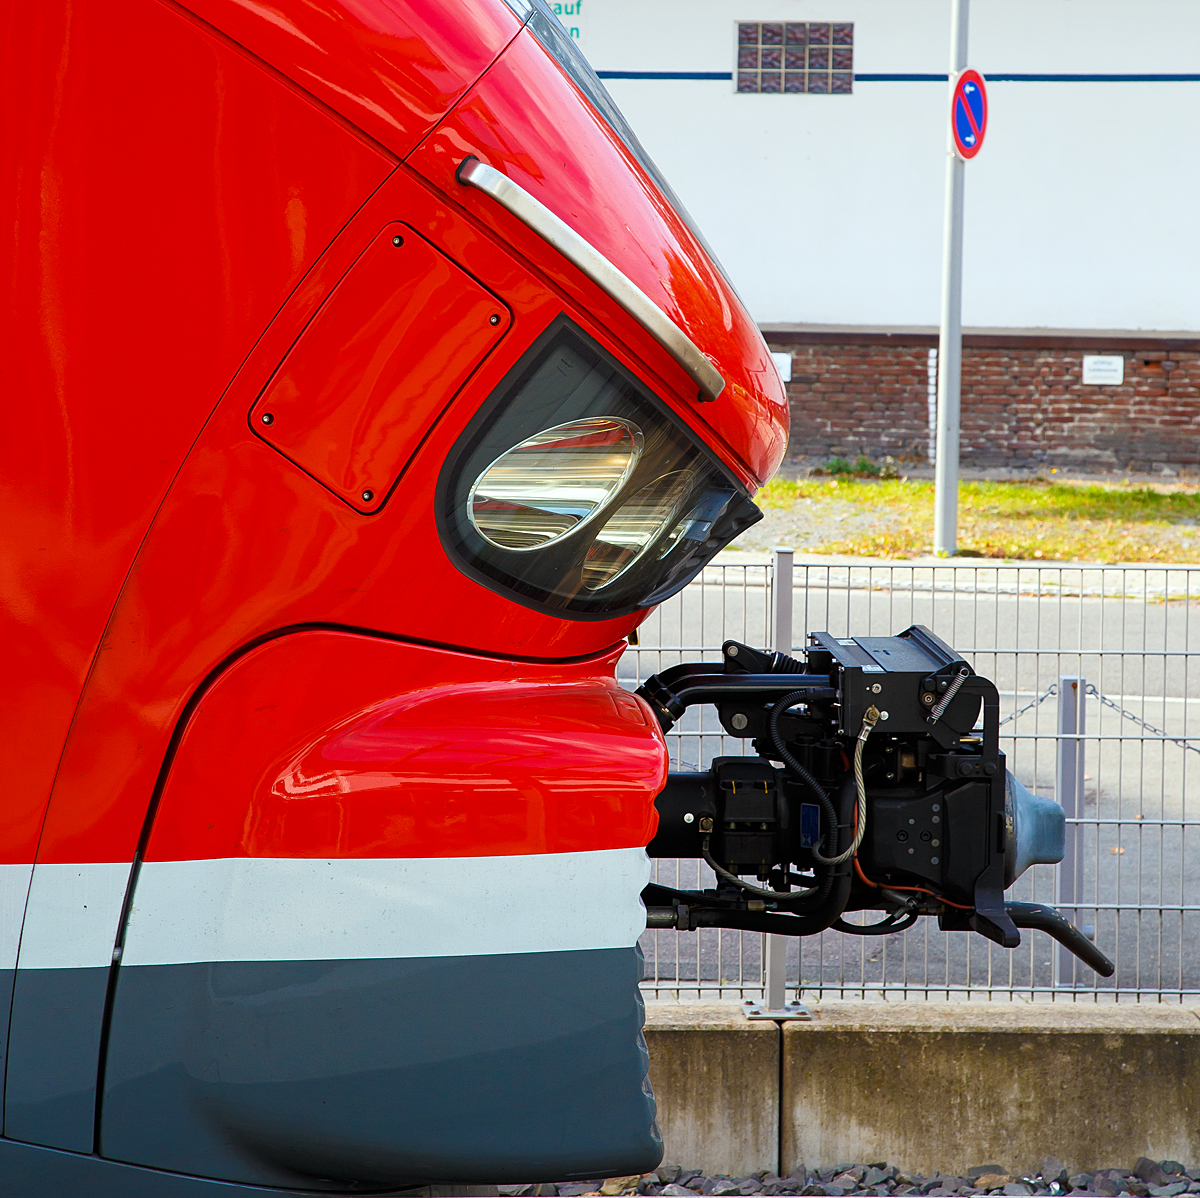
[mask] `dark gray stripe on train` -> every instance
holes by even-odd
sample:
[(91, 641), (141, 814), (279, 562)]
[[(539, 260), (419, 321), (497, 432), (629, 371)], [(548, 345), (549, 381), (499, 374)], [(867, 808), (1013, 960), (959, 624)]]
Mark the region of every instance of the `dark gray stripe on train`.
[(13, 992), (5, 1092), (4, 1134), (9, 1138), (81, 1152), (93, 1151), (96, 1086), (102, 1023), (109, 975), (109, 968), (81, 968), (77, 969), (18, 969)]
[(0, 1131), (2, 1131), (4, 1107), (3, 1094), (3, 1084), (7, 1063), (7, 1029), (10, 1021), (12, 992), (15, 981), (15, 970), (0, 970), (0, 1030), (0, 1090)]
[(263, 1185), (297, 1185), (333, 1190), (352, 1184), (397, 1186), (433, 1182), (499, 1182), (640, 1173), (655, 1167), (661, 1155), (641, 1029), (640, 952), (630, 949), (460, 957), (340, 961), (231, 963), (121, 967), (114, 1006), (101, 1124), (101, 1154), (121, 1161)]
[(241, 1186), (222, 1181), (182, 1176), (35, 1145), (0, 1139), (0, 1192), (8, 1198), (165, 1198), (300, 1198), (314, 1191)]

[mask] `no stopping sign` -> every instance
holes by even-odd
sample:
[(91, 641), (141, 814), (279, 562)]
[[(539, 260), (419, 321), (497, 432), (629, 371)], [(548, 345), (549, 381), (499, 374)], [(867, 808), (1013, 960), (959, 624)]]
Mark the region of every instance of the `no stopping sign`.
[(987, 125), (988, 105), (985, 81), (979, 73), (972, 69), (966, 69), (958, 77), (952, 94), (951, 109), (951, 127), (956, 153), (965, 160), (973, 158), (982, 146)]

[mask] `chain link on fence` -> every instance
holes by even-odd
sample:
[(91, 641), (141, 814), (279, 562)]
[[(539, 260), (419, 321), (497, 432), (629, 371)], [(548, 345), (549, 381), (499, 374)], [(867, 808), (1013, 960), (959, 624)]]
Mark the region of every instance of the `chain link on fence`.
[[(781, 566), (782, 585), (793, 594), (793, 645), (817, 630), (840, 636), (893, 635), (913, 623), (924, 623), (997, 684), (1004, 707), (1002, 741), (1009, 767), (1028, 787), (1062, 801), (1068, 817), (1068, 855), (1062, 866), (1035, 866), (1013, 887), (1013, 898), (1057, 904), (1118, 963), (1114, 978), (1101, 981), (1039, 932), (1024, 932), (1021, 948), (1008, 953), (970, 933), (941, 933), (931, 919), (895, 936), (862, 939), (833, 932), (790, 943), (770, 972), (785, 968), (788, 985), (809, 996), (877, 998), (1190, 1001), (1200, 998), (1200, 812), (1188, 794), (1190, 753), (1200, 751), (1200, 732), (1194, 731), (1200, 681), (1200, 568), (805, 562), (796, 565), (791, 588), (784, 577), (790, 557)], [(764, 556), (729, 554), (652, 615), (621, 662), (621, 678), (630, 687), (677, 661), (720, 660), (720, 645), (729, 637), (765, 647), (777, 643), (772, 621), (776, 566)], [(759, 997), (764, 985), (764, 952), (760, 935), (708, 928), (691, 934), (658, 929), (643, 936), (647, 991), (652, 994), (723, 998)], [(715, 755), (751, 752), (750, 745), (724, 734), (712, 710), (691, 709), (669, 737), (674, 769), (704, 769)], [(655, 875), (666, 885), (690, 888), (715, 884), (707, 868), (693, 861), (658, 861)]]
[(1087, 684), (1086, 693), (1091, 696), (1097, 698), (1100, 703), (1119, 713), (1122, 717), (1135, 723), (1155, 736), (1179, 745), (1185, 749), (1193, 752), (1200, 753), (1200, 747), (1181, 737), (1172, 737), (1168, 733), (1124, 708), (1103, 694), (1092, 684)]
[(1051, 684), (1044, 692), (1019, 709), (1002, 718), (998, 723), (1001, 727), (1017, 719), (1029, 711), (1038, 707), (1049, 698), (1057, 696), (1058, 692), (1058, 684)]

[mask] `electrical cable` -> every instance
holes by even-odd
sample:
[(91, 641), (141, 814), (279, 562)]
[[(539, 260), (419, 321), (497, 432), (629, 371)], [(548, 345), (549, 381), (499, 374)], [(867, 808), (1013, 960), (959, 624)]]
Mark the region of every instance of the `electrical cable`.
[[(788, 748), (782, 736), (779, 725), (782, 715), (789, 707), (808, 694), (808, 690), (796, 690), (786, 695), (774, 704), (769, 721), (769, 731), (776, 750), (787, 768), (806, 785), (820, 806), (825, 827), (832, 830), (832, 835), (837, 836), (837, 814), (832, 802), (821, 785)], [(832, 873), (827, 873), (821, 888), (824, 893), (828, 892), (832, 877)], [(814, 851), (826, 839), (823, 835), (814, 847)]]
[[(718, 864), (711, 854), (709, 846), (710, 836), (704, 836), (701, 843), (701, 854), (703, 859), (718, 876), (730, 882), (746, 892), (768, 899), (789, 910), (800, 904), (815, 900), (817, 905), (826, 898), (832, 886), (832, 871), (819, 881), (817, 885), (800, 891), (779, 891), (754, 886)], [(799, 877), (788, 871), (788, 877)]]
[(799, 900), (814, 896), (822, 888), (818, 886), (805, 891), (791, 892), (779, 891), (758, 887), (745, 881), (735, 874), (721, 866), (712, 856), (709, 847), (710, 836), (704, 835), (701, 844), (701, 853), (704, 860), (717, 875), (750, 893), (777, 901)]
[[(854, 775), (857, 793), (854, 837), (850, 848), (843, 853), (830, 858), (824, 857), (815, 846), (812, 851), (814, 859), (826, 866), (841, 864), (853, 857), (855, 871), (864, 884), (876, 889), (880, 885), (867, 878), (857, 860), (856, 854), (865, 834), (866, 818), (866, 796), (862, 765), (863, 748), (879, 717), (878, 710), (872, 705), (867, 712), (854, 750)], [(807, 691), (799, 690), (785, 696), (774, 705), (769, 722), (769, 730), (776, 749), (786, 766), (803, 781), (821, 802), (822, 808), (836, 834), (836, 817), (833, 813), (831, 803), (815, 777), (800, 763), (783, 742), (779, 729), (779, 721), (784, 711), (806, 695)], [(926, 894), (951, 907), (962, 910), (973, 910), (973, 907), (953, 902), (931, 890), (921, 887), (892, 886), (888, 889)], [(966, 679), (963, 675), (954, 689), (958, 690)]]
[(855, 857), (865, 834), (867, 818), (867, 806), (865, 782), (862, 761), (865, 744), (880, 717), (878, 709), (871, 704), (864, 715), (863, 723), (855, 745), (853, 764), (854, 778), (857, 792), (856, 827), (851, 844), (843, 853), (827, 858), (821, 854), (818, 848), (813, 848), (812, 853), (815, 860), (826, 865), (839, 865)]
[[(702, 896), (695, 896), (696, 906), (692, 907), (693, 927), (715, 926), (776, 933), (791, 936), (812, 936), (828, 928), (844, 912), (851, 893), (853, 878), (850, 868), (840, 871), (837, 867), (829, 867), (820, 886), (811, 910), (797, 911), (788, 905), (780, 912), (705, 910)], [(832, 846), (836, 851), (840, 813), (849, 822), (853, 817), (854, 800), (853, 779), (847, 776), (839, 792), (838, 805), (831, 828)], [(766, 891), (762, 896), (772, 898), (779, 906), (784, 906), (790, 896), (785, 893)], [(744, 889), (750, 886), (735, 876), (732, 880)], [(702, 852), (709, 847), (704, 842)]]
[[(954, 902), (931, 890), (922, 887), (893, 885), (889, 883), (885, 889), (903, 892), (913, 892), (929, 895), (945, 905), (959, 910), (974, 911), (975, 907)], [(862, 882), (873, 889), (881, 889), (880, 884), (868, 878), (863, 871), (861, 866), (856, 857), (854, 864), (855, 871)]]

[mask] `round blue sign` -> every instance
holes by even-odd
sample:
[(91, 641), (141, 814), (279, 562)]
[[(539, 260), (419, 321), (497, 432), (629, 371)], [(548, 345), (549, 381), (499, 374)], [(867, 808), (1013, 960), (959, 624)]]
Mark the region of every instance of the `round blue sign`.
[(967, 69), (958, 76), (952, 95), (951, 110), (951, 126), (956, 152), (962, 159), (971, 159), (978, 153), (983, 143), (987, 123), (988, 107), (985, 81), (979, 73), (972, 69)]

